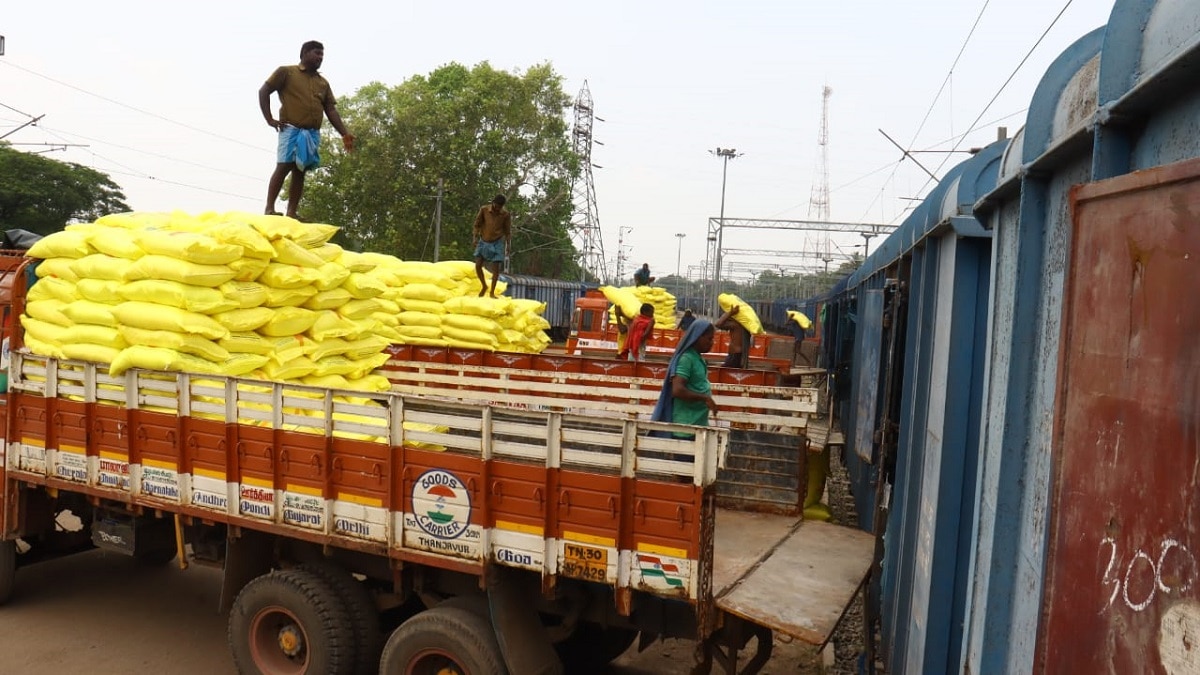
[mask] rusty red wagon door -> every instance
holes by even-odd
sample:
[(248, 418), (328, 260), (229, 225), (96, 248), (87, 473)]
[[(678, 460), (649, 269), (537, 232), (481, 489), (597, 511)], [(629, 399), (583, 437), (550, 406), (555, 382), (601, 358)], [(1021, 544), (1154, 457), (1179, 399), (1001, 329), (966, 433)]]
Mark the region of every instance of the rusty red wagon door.
[(1037, 670), (1047, 673), (1193, 673), (1200, 665), (1200, 447), (1200, 160), (1191, 160), (1077, 187), (1073, 195), (1073, 231), (1067, 283), (1054, 436), (1054, 470), (1046, 586)]

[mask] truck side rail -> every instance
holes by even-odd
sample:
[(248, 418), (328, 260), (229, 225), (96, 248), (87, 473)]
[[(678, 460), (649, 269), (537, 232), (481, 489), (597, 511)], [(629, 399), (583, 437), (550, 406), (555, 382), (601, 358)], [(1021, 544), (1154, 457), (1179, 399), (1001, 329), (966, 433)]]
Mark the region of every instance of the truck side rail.
[(711, 589), (712, 486), (728, 442), (728, 430), (455, 401), (398, 393), (371, 394), (234, 378), (132, 370), (112, 378), (97, 364), (55, 360), (18, 351), (12, 354), (7, 447), (4, 460), (9, 479), (87, 494), (95, 497), (476, 574), (489, 562), (540, 572), (549, 586), (565, 576), (615, 586), (618, 608), (628, 612), (634, 590), (709, 605)]
[[(511, 368), (498, 369), (486, 366), (432, 363), (392, 359), (387, 363), (384, 372), (393, 383), (393, 390), (405, 394), (423, 394), (470, 402), (488, 402), (524, 408), (549, 406), (582, 414), (618, 415), (631, 418), (648, 417), (659, 395), (663, 379), (589, 373), (543, 371)], [(718, 418), (738, 428), (775, 431), (804, 432), (809, 416), (817, 412), (818, 390), (811, 388), (782, 387), (713, 383), (714, 399), (721, 408)]]

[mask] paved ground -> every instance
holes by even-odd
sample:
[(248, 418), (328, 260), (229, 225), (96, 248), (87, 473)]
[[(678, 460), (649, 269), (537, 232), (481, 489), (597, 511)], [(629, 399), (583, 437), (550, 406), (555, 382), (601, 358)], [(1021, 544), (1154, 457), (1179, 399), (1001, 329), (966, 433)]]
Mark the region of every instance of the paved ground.
[[(87, 673), (91, 675), (142, 673), (181, 675), (218, 675), (235, 672), (226, 645), (226, 619), (216, 613), (220, 579), (219, 571), (196, 567), (183, 572), (174, 567), (147, 569), (124, 557), (96, 551), (32, 566), (18, 571), (17, 593), (11, 603), (0, 609), (0, 672), (10, 675), (53, 673)], [(610, 669), (611, 675), (684, 675), (692, 664), (693, 642), (670, 641), (655, 645), (640, 655), (633, 648)], [(767, 673), (811, 673), (812, 649), (780, 643)]]

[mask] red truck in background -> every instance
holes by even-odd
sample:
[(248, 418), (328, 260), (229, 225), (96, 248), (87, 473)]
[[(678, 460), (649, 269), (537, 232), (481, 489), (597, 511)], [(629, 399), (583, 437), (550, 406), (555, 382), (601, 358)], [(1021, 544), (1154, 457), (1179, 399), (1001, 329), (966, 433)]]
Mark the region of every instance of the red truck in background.
[[(480, 675), (574, 672), (613, 659), (639, 639), (686, 638), (699, 641), (697, 672), (707, 672), (716, 660), (726, 672), (756, 673), (768, 662), (774, 632), (822, 644), (865, 578), (874, 543), (865, 532), (799, 518), (804, 492), (807, 416), (816, 410), (816, 391), (758, 385), (715, 387), (729, 426), (683, 427), (644, 420), (647, 377), (597, 397), (600, 380), (563, 383), (538, 378), (538, 371), (480, 368), (468, 376), (422, 371), (422, 364), (398, 358), (389, 367), (393, 391), (373, 394), (246, 379), (134, 370), (113, 378), (103, 365), (38, 356), (23, 348), (19, 317), (32, 276), (29, 260), (16, 253), (0, 254), (0, 297), (7, 392), (0, 397), (3, 443), (0, 448), (0, 601), (9, 599), (23, 566), (97, 547), (131, 556), (144, 564), (206, 564), (224, 569), (221, 608), (228, 611), (232, 657), (241, 673), (454, 673)], [(748, 663), (738, 659), (753, 637), (756, 645)]]

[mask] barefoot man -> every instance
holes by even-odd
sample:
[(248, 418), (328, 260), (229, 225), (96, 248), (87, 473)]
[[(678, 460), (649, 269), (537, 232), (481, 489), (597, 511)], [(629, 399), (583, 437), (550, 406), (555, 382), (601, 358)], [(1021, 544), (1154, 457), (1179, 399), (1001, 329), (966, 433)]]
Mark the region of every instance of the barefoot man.
[[(474, 255), (476, 270), (481, 286), (480, 298), (487, 292), (494, 299), (497, 280), (502, 264), (506, 259), (511, 238), (511, 215), (504, 207), (506, 200), (503, 195), (497, 195), (489, 204), (482, 206), (474, 222), (473, 240), (476, 244)], [(486, 264), (492, 275), (490, 292), (483, 271)]]

